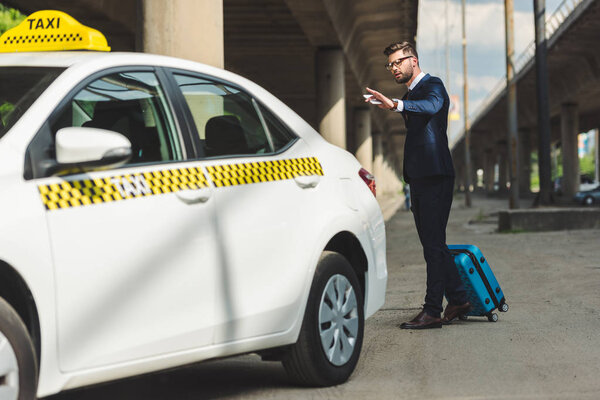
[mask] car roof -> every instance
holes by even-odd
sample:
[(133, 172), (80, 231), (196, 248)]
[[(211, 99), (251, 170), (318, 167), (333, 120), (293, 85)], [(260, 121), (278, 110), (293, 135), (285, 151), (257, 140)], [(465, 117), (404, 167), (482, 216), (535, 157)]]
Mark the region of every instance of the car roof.
[[(67, 68), (79, 64), (90, 62), (104, 62), (108, 60), (117, 64), (127, 64), (133, 62), (141, 63), (151, 65), (159, 65), (164, 64), (166, 60), (170, 60), (169, 64), (189, 61), (177, 58), (152, 54), (137, 52), (109, 52), (87, 51), (51, 51), (47, 52), (27, 52), (3, 53), (0, 59), (0, 66), (17, 66), (62, 67)], [(202, 65), (198, 62), (193, 64)]]
[(54, 52), (34, 52), (4, 53), (0, 59), (0, 66), (25, 66), (69, 67), (79, 62), (101, 59), (108, 56), (111, 53), (106, 53), (86, 51), (56, 51)]

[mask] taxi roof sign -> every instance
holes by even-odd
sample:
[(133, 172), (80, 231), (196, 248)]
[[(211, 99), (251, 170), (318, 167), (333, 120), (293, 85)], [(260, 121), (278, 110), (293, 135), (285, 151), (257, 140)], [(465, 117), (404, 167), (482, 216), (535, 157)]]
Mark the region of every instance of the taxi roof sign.
[(22, 52), (45, 51), (82, 50), (111, 51), (103, 34), (92, 28), (83, 25), (66, 13), (55, 10), (44, 10), (33, 13), (17, 26), (5, 32), (0, 38), (0, 52)]

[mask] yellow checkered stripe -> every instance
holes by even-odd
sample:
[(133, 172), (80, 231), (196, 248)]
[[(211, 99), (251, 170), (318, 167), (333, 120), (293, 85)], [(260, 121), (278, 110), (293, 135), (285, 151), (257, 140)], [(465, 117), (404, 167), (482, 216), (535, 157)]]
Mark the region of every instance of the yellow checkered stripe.
[(319, 175), (323, 176), (323, 171), (318, 159), (314, 157), (303, 158), (245, 163), (211, 166), (207, 167), (207, 171), (212, 182), (218, 187), (222, 187), (292, 179), (298, 176)]
[(54, 210), (124, 200), (179, 191), (186, 189), (199, 189), (208, 186), (208, 181), (200, 168), (178, 168), (180, 169), (160, 170), (156, 171), (85, 180), (67, 181), (46, 185), (42, 185), (38, 187), (42, 201), (47, 210)]

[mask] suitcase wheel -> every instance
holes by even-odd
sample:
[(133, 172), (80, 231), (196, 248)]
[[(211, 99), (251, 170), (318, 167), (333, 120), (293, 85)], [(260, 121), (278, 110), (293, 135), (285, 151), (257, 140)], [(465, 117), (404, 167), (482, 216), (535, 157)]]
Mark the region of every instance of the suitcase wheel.
[(508, 304), (504, 303), (500, 305), (499, 310), (499, 311), (503, 312), (507, 312), (509, 308)]
[(461, 321), (465, 321), (469, 318), (468, 317), (467, 315), (459, 315), (458, 319), (459, 318)]
[(497, 322), (498, 320), (498, 315), (495, 313), (491, 313), (487, 315), (488, 319), (488, 321), (493, 322)]

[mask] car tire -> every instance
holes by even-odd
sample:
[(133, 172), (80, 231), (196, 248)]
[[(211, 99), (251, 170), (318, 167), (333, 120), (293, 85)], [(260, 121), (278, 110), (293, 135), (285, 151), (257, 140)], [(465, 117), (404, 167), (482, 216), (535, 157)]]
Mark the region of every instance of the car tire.
[(590, 196), (588, 196), (583, 199), (583, 204), (589, 206), (594, 204), (594, 199)]
[(4, 299), (0, 298), (0, 398), (8, 400), (29, 400), (36, 399), (37, 385), (37, 364), (33, 345), (26, 328), (19, 316), (11, 306)]
[[(290, 378), (297, 383), (306, 386), (323, 387), (345, 383), (356, 367), (362, 346), (364, 331), (364, 307), (363, 296), (357, 276), (347, 259), (337, 252), (325, 251), (320, 258), (312, 283), (300, 333), (298, 340), (283, 357), (282, 362)], [(339, 296), (341, 290), (343, 295)]]

